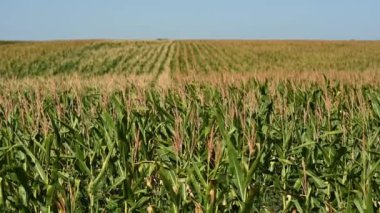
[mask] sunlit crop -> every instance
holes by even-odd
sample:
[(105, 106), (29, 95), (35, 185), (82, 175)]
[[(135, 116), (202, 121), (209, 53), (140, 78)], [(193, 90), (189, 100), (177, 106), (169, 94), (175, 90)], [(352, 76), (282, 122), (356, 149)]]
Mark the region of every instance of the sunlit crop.
[[(246, 42), (188, 41), (122, 42), (85, 41), (74, 43), (0, 44), (0, 73), (5, 74), (0, 83), (0, 195), (0, 209), (6, 212), (24, 211), (40, 212), (292, 212), (374, 212), (380, 209), (380, 88), (375, 78), (379, 64), (378, 55), (369, 56), (370, 51), (377, 52), (379, 48), (365, 43), (315, 43), (307, 50), (307, 43), (287, 42)], [(368, 49), (357, 52), (364, 45)]]

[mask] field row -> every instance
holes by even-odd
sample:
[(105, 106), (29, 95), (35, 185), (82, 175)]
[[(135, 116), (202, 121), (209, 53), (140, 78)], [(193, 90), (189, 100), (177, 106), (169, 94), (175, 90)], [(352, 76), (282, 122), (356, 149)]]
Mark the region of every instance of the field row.
[(72, 73), (99, 75), (107, 73), (148, 74), (156, 78), (163, 72), (174, 73), (242, 72), (261, 71), (377, 71), (380, 67), (380, 42), (359, 42), (353, 41), (349, 42), (287, 41), (75, 41), (59, 42), (36, 42), (6, 43), (0, 46), (0, 75), (4, 77), (21, 77), (33, 75), (52, 75)]
[(298, 87), (288, 82), (272, 84), (272, 82), (262, 83), (252, 80), (241, 86), (222, 87), (187, 84), (180, 88), (163, 91), (159, 90), (129, 87), (111, 92), (98, 92), (97, 88), (78, 94), (75, 90), (50, 93), (46, 95), (37, 90), (1, 94), (0, 113), (0, 209), (11, 211), (26, 209), (37, 212), (43, 211), (80, 212), (146, 212), (270, 212), (288, 212), (295, 209), (299, 212), (373, 212), (380, 207), (380, 89), (376, 87), (364, 87), (330, 84)]

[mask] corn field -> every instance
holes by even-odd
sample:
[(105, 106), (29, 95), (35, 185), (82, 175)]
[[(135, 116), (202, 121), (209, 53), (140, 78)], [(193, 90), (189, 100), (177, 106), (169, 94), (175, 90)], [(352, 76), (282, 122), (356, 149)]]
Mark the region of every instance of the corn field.
[(5, 77), (22, 77), (40, 75), (65, 75), (75, 73), (87, 75), (101, 75), (108, 73), (147, 74), (158, 76), (164, 71), (172, 73), (193, 73), (230, 72), (281, 71), (291, 72), (296, 71), (377, 71), (380, 66), (380, 42), (376, 41), (276, 41), (109, 41), (96, 40), (92, 41), (29, 42), (9, 43), (0, 44), (0, 76)]
[[(0, 82), (0, 207), (2, 212), (266, 212), (378, 212), (380, 208), (380, 86), (372, 79), (379, 67), (378, 55), (369, 55), (380, 50), (377, 43), (369, 45), (365, 42), (316, 42), (311, 45), (311, 52), (307, 53), (308, 42), (161, 41), (131, 42), (78, 41), (49, 43), (6, 43), (0, 45), (0, 72), (3, 76)], [(273, 77), (287, 70), (298, 74), (331, 69), (334, 74), (326, 72), (315, 81), (305, 82), (297, 81), (297, 75), (286, 79)], [(226, 74), (223, 81), (206, 77), (231, 72), (250, 72), (249, 77), (237, 74)], [(204, 80), (182, 80), (190, 73), (204, 73)], [(152, 74), (147, 85), (142, 86), (137, 79), (144, 79), (144, 73)], [(136, 76), (130, 78), (117, 74), (113, 80), (108, 76), (109, 72), (124, 73)], [(352, 75), (344, 81), (344, 74), (358, 71), (361, 83)], [(171, 80), (177, 83), (163, 88), (159, 82)], [(267, 51), (266, 60), (253, 58)], [(65, 78), (75, 73), (86, 78)], [(267, 77), (262, 77), (264, 70), (274, 71)], [(44, 76), (39, 81), (32, 76)], [(92, 81), (88, 75), (96, 75)]]

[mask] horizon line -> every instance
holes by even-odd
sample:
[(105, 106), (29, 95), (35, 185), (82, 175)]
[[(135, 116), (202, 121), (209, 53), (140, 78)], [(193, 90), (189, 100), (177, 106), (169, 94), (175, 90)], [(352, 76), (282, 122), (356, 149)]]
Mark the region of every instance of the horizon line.
[(66, 38), (48, 39), (0, 39), (0, 42), (48, 42), (71, 41), (166, 41), (164, 40), (171, 41), (380, 41), (380, 39), (332, 39), (310, 38), (282, 38), (284, 39), (278, 38), (222, 38), (171, 38), (159, 37), (157, 38), (72, 38), (64, 39)]

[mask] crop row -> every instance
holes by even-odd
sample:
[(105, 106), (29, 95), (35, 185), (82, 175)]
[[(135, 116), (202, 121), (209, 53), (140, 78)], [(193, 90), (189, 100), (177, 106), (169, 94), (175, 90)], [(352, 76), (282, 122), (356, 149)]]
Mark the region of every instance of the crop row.
[[(68, 73), (76, 73), (90, 75), (94, 74), (98, 75), (106, 73), (144, 74), (157, 73), (156, 66), (161, 67), (163, 58), (170, 64), (167, 70), (171, 73), (203, 73), (216, 72), (285, 71), (369, 71), (378, 70), (380, 66), (380, 42), (366, 42), (350, 41), (344, 42), (292, 41), (76, 41), (66, 42), (37, 42), (5, 43), (0, 46), (0, 74), (4, 77), (23, 77), (33, 75), (56, 75)], [(169, 54), (169, 46), (173, 50), (173, 54)]]
[(216, 87), (188, 84), (176, 89), (160, 90), (131, 87), (107, 93), (92, 89), (78, 93), (74, 90), (57, 92), (52, 94), (37, 90), (27, 90), (11, 93), (0, 93), (0, 209), (7, 211), (29, 210), (33, 211), (94, 212), (102, 211), (155, 212), (273, 212), (296, 210), (300, 212), (372, 212), (379, 208), (380, 196), (380, 90), (377, 86), (317, 85), (310, 85), (302, 88), (288, 82), (279, 83), (274, 85), (270, 82), (262, 83), (252, 80), (245, 85)]

